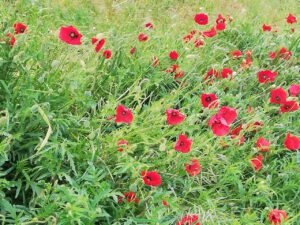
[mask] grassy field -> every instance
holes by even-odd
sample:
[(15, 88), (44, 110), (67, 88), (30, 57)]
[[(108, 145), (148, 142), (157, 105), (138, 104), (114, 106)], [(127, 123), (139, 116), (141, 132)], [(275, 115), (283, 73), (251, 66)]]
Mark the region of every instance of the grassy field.
[[(290, 85), (300, 85), (300, 41), (299, 22), (288, 24), (286, 19), (290, 12), (299, 20), (300, 4), (299, 0), (227, 0), (202, 1), (182, 0), (119, 0), (1, 0), (0, 5), (1, 24), (0, 43), (0, 224), (102, 225), (176, 225), (251, 225), (272, 224), (276, 219), (287, 225), (300, 225), (300, 110), (295, 108), (299, 103), (299, 92), (294, 95)], [(83, 36), (80, 45), (69, 45), (60, 39), (61, 27), (73, 25)], [(210, 39), (202, 34), (214, 26), (219, 13), (226, 17), (226, 29)], [(183, 121), (175, 125), (167, 123), (167, 109), (178, 109), (185, 117)], [(187, 153), (178, 151), (176, 144), (181, 133), (193, 142)], [(201, 101), (201, 94), (214, 93), (217, 97), (218, 106), (205, 107)], [(208, 125), (215, 114), (219, 115), (223, 105), (230, 107), (231, 123), (224, 114), (214, 125)], [(149, 185), (150, 179), (142, 171), (156, 171), (163, 181), (156, 186)], [(277, 73), (273, 81), (259, 82), (258, 72), (269, 70)], [(203, 26), (194, 22), (194, 15), (202, 12), (208, 15), (208, 24)], [(280, 104), (273, 104), (271, 91), (282, 87), (286, 93), (280, 95)], [(101, 51), (96, 52), (91, 40), (92, 36), (106, 41)], [(201, 168), (194, 176), (189, 173), (191, 160), (197, 160)], [(215, 135), (214, 126), (220, 130), (219, 123), (231, 130), (221, 136)], [(27, 26), (25, 31), (15, 35), (14, 24), (19, 22)], [(118, 116), (122, 119), (123, 113), (134, 117), (129, 123), (118, 123)], [(232, 78), (222, 78), (221, 71), (225, 68), (232, 69)], [(256, 144), (260, 137), (268, 141), (268, 148), (263, 149)], [(182, 38), (194, 31), (193, 40), (185, 44)], [(291, 100), (295, 109), (280, 113)], [(239, 49), (243, 55), (235, 60), (231, 53)], [(115, 111), (119, 104), (130, 110), (122, 111), (120, 115)], [(168, 57), (171, 51), (178, 52), (178, 59), (173, 60)], [(112, 56), (108, 60), (103, 56), (104, 50), (111, 50)], [(138, 36), (142, 33), (148, 36), (148, 41), (139, 41)], [(203, 42), (203, 46), (195, 48), (194, 38)], [(212, 69), (221, 73), (207, 77), (207, 72)], [(283, 210), (287, 217), (280, 213), (273, 217), (274, 209)], [(272, 30), (263, 32), (263, 24), (271, 25)], [(174, 72), (167, 72), (175, 64), (180, 67)], [(144, 28), (149, 21), (154, 25), (153, 29)], [(289, 52), (279, 54), (283, 46)], [(275, 59), (270, 58), (270, 52), (275, 52)], [(295, 138), (287, 140), (288, 132)], [(259, 155), (263, 157), (261, 169), (260, 164)], [(12, 36), (17, 40), (11, 45)], [(159, 60), (155, 66), (154, 57)], [(273, 101), (279, 101), (276, 95)]]

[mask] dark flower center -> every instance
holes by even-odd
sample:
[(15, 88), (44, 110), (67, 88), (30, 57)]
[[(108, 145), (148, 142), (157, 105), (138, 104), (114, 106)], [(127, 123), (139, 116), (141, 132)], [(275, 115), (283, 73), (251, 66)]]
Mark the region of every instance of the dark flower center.
[(211, 97), (209, 96), (205, 98), (206, 102), (210, 102), (211, 101)]
[(277, 96), (274, 98), (278, 101), (280, 101), (282, 99), (278, 96)]
[(184, 144), (184, 142), (182, 140), (180, 143), (180, 146), (183, 146)]
[(172, 112), (172, 116), (177, 116), (177, 113), (176, 112)]
[(152, 181), (152, 178), (148, 176), (146, 176), (146, 178), (148, 181)]
[(78, 36), (73, 32), (72, 32), (68, 35), (72, 38), (76, 38)]
[(122, 114), (124, 117), (126, 115), (126, 111), (122, 111), (121, 115)]
[(275, 222), (279, 222), (278, 219), (278, 217), (277, 216), (273, 214), (272, 217), (272, 221)]
[(290, 106), (289, 105), (285, 105), (284, 108), (286, 109), (290, 109)]
[(267, 78), (266, 75), (262, 75), (262, 78), (265, 79)]
[(220, 23), (224, 23), (224, 20), (223, 19), (219, 19), (217, 23), (220, 24)]
[(20, 28), (20, 32), (22, 33), (26, 30), (24, 28)]

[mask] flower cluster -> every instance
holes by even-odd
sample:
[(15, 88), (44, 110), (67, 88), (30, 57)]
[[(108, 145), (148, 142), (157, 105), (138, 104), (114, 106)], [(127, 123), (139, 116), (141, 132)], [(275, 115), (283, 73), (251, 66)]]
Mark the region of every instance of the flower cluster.
[[(242, 145), (246, 140), (244, 132), (256, 132), (259, 128), (265, 126), (260, 120), (250, 124), (244, 125), (239, 122), (243, 120), (243, 114), (237, 106), (235, 108), (222, 103), (225, 97), (214, 91), (209, 92), (201, 91), (198, 104), (207, 113), (205, 126), (210, 133), (217, 139), (228, 136), (229, 138), (233, 139), (236, 145)], [(223, 17), (220, 13), (213, 21), (213, 25), (209, 25), (209, 16), (205, 13), (199, 13), (194, 16), (194, 22), (204, 29), (200, 31), (196, 30), (190, 31), (183, 39), (185, 44), (192, 42), (195, 48), (205, 47), (206, 39), (213, 38), (228, 28), (232, 20), (231, 17)], [(165, 117), (164, 125), (171, 129), (176, 128), (176, 134), (172, 138), (177, 140), (172, 143), (174, 153), (181, 156), (186, 155), (192, 151), (193, 143), (192, 134), (186, 134), (186, 131), (178, 131), (180, 124), (184, 123), (190, 115), (182, 108), (175, 106), (172, 108), (164, 108), (161, 114)], [(283, 87), (270, 88), (270, 97), (268, 100), (268, 105), (277, 105), (280, 116), (284, 113), (291, 113), (299, 109), (298, 101), (300, 92), (300, 84), (295, 84), (289, 83), (289, 88), (287, 92)], [(254, 140), (257, 151), (254, 158), (247, 161), (251, 170), (251, 165), (256, 173), (262, 170), (266, 158), (266, 154), (271, 151), (275, 142), (264, 133)], [(230, 82), (234, 82), (236, 73), (230, 65), (224, 62), (225, 65), (218, 69), (211, 66), (203, 76), (203, 83), (208, 85), (221, 80)], [(138, 171), (140, 182), (152, 188), (163, 186), (166, 179), (164, 172), (157, 169), (142, 169)], [(179, 65), (179, 61), (184, 53), (177, 50), (172, 50), (165, 54), (169, 63), (167, 67), (162, 70), (165, 74), (172, 74), (173, 78), (177, 81), (186, 75)], [(120, 104), (116, 106), (115, 115), (109, 118), (117, 125), (132, 126), (135, 122), (135, 115), (134, 111), (126, 106)], [(83, 35), (73, 26), (62, 26), (59, 31), (58, 38), (63, 42), (69, 45), (83, 45)], [(247, 69), (251, 67), (254, 59), (253, 51), (237, 49), (229, 52), (229, 57), (231, 61), (238, 62), (239, 69)], [(254, 73), (254, 79), (257, 84), (264, 87), (275, 82), (276, 78), (282, 75), (270, 68), (265, 68), (261, 67), (257, 73)], [(103, 59), (110, 59), (113, 52), (109, 49), (104, 49), (107, 44), (107, 39), (99, 36), (89, 38), (90, 44), (96, 53), (102, 52)], [(191, 157), (181, 165), (188, 177), (195, 177), (200, 174), (202, 168), (199, 161), (196, 157)], [(285, 148), (291, 151), (296, 151), (300, 149), (300, 138), (290, 132), (284, 134), (285, 137), (281, 145)], [(289, 61), (293, 56), (292, 52), (283, 46), (277, 51), (270, 52), (268, 61), (275, 62), (276, 60)], [(9, 39), (9, 45), (14, 46), (16, 41), (16, 36), (28, 32), (27, 26), (21, 22), (13, 24), (14, 34), (10, 33), (6, 35)], [(269, 220), (271, 224), (278, 224), (287, 219), (286, 211), (274, 209), (269, 213)], [(118, 200), (119, 203), (130, 203), (139, 204), (140, 200), (135, 192), (129, 191), (120, 196)], [(155, 29), (153, 23), (149, 22), (144, 25), (145, 33), (141, 33), (137, 35), (137, 41), (145, 43), (151, 39), (150, 31)], [(200, 220), (197, 214), (189, 214), (178, 220), (177, 225), (192, 224), (200, 225)], [(121, 155), (128, 150), (133, 142), (118, 138), (119, 142), (113, 144)], [(286, 19), (287, 23), (292, 25), (297, 22), (296, 17), (290, 14)], [(267, 32), (274, 31), (271, 25), (263, 24), (262, 27), (263, 32)], [(155, 68), (159, 66), (159, 58), (154, 56), (151, 66)], [(130, 48), (130, 55), (136, 54), (136, 47)], [(162, 204), (167, 207), (170, 207), (167, 201), (162, 199)], [(222, 144), (225, 147), (228, 143)]]

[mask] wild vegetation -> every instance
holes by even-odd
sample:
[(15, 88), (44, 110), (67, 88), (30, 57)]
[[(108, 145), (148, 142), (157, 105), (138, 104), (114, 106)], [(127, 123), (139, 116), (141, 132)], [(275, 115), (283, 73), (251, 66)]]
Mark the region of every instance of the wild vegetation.
[(300, 85), (299, 45), (300, 41), (298, 19), (300, 10), (298, 0), (281, 1), (237, 0), (196, 1), (146, 0), (141, 1), (83, 0), (3, 0), (0, 5), (1, 21), (0, 32), (0, 224), (57, 224), (61, 225), (80, 224), (84, 225), (101, 224), (117, 225), (130, 224), (223, 225), (300, 224), (300, 112), (299, 107)]

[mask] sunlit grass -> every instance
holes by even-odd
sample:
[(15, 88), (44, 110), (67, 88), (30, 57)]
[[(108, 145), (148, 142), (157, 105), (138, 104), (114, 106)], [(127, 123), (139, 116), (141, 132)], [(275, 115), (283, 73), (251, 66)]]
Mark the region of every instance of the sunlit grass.
[[(132, 224), (175, 224), (185, 214), (197, 214), (204, 225), (228, 224), (247, 225), (269, 224), (268, 215), (271, 209), (285, 209), (289, 219), (283, 224), (298, 225), (300, 220), (299, 209), (299, 152), (286, 150), (283, 144), (286, 133), (290, 132), (300, 137), (299, 111), (283, 114), (278, 113), (278, 106), (269, 103), (269, 91), (280, 86), (287, 91), (290, 85), (299, 83), (299, 25), (291, 26), (284, 21), (289, 12), (299, 17), (299, 2), (295, 0), (280, 1), (238, 0), (193, 1), (149, 0), (141, 1), (83, 0), (22, 0), (1, 2), (0, 86), (0, 224)], [(263, 120), (264, 126), (256, 132), (242, 131), (247, 140), (241, 145), (236, 145), (237, 140), (229, 136), (219, 137), (214, 136), (207, 124), (209, 119), (218, 109), (204, 109), (199, 101), (201, 93), (214, 93), (220, 98), (220, 104), (236, 108), (239, 115), (231, 128)], [(193, 29), (206, 30), (193, 22), (194, 13), (207, 12), (211, 26), (219, 13), (233, 18), (232, 22), (227, 21), (227, 29), (212, 39), (206, 39), (203, 47), (195, 49), (192, 43), (185, 45), (181, 39)], [(254, 173), (249, 161), (258, 154), (255, 143), (260, 135), (271, 141), (271, 151), (265, 154), (263, 170)], [(69, 46), (58, 39), (59, 29), (62, 25), (73, 25), (84, 35), (81, 46)], [(116, 125), (112, 117), (118, 104), (122, 104), (131, 109), (135, 120), (129, 125)], [(145, 187), (139, 172), (146, 169), (159, 171), (163, 179), (163, 186), (155, 188)], [(213, 83), (204, 80), (207, 71), (212, 68), (219, 70), (226, 67), (232, 68), (235, 73), (234, 80), (220, 79)], [(167, 57), (171, 49), (179, 52), (179, 58), (176, 62), (185, 73), (179, 83), (174, 81), (173, 76), (165, 72), (174, 62)], [(173, 149), (178, 134), (186, 134), (194, 141), (190, 154), (180, 154)], [(13, 33), (14, 22), (22, 22), (28, 25), (28, 32), (17, 36), (17, 42), (12, 49), (4, 40), (6, 33)], [(249, 69), (241, 69), (241, 60), (232, 60), (230, 52), (237, 49), (253, 51), (252, 55), (253, 63)], [(94, 36), (106, 38), (105, 49), (112, 49), (113, 57), (107, 60), (95, 52), (90, 40)], [(165, 111), (170, 108), (177, 108), (187, 116), (184, 122), (174, 127), (167, 125)], [(278, 76), (273, 84), (258, 84), (257, 72), (264, 69), (278, 71)], [(294, 54), (289, 61), (279, 60), (271, 61), (268, 57), (269, 52), (278, 50), (284, 46)], [(192, 158), (198, 159), (201, 165), (202, 173), (195, 177), (187, 176), (184, 165)], [(140, 200), (139, 204), (118, 204), (118, 197), (128, 191), (134, 191)], [(124, 138), (129, 144), (125, 151), (119, 153), (117, 143)], [(262, 23), (271, 24), (278, 32), (262, 32)], [(143, 32), (149, 35), (148, 42), (138, 42), (137, 35)], [(154, 30), (146, 31), (144, 27), (145, 22), (153, 22)], [(154, 56), (159, 57), (159, 66), (151, 66)], [(129, 54), (131, 47), (136, 47), (136, 55)], [(165, 207), (161, 200), (166, 200), (171, 207)], [(289, 32), (292, 27), (296, 29), (294, 33)]]

